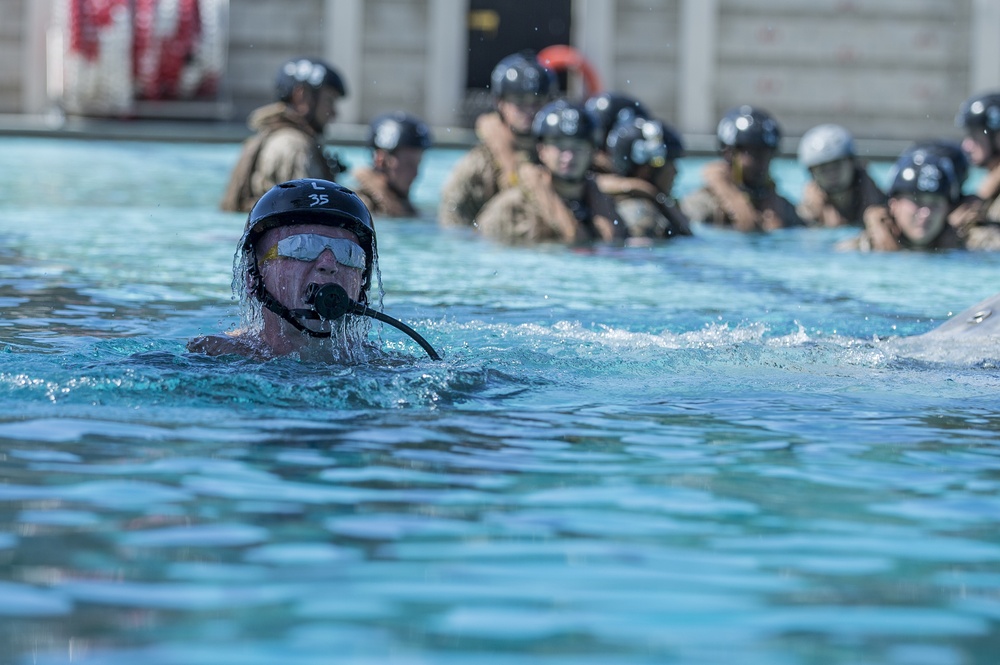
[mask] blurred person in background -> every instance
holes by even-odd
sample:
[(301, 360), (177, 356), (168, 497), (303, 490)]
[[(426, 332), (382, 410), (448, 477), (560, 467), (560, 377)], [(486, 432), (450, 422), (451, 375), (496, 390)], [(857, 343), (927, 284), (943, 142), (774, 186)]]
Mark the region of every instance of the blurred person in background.
[(722, 159), (706, 164), (702, 173), (704, 183), (702, 187), (684, 198), (681, 203), (682, 209), (689, 219), (746, 232), (771, 231), (777, 229), (804, 225), (792, 203), (778, 193), (770, 174), (770, 164), (778, 149), (781, 136), (780, 126), (767, 111), (743, 104), (726, 112), (717, 127), (717, 138)]
[(612, 129), (619, 123), (638, 117), (650, 119), (651, 115), (645, 106), (637, 99), (621, 93), (613, 92), (602, 92), (593, 95), (586, 99), (585, 104), (586, 108), (593, 113), (598, 120), (600, 131), (598, 139), (598, 148), (595, 152), (593, 163), (593, 171), (598, 174), (615, 172), (610, 153), (607, 148), (607, 141)]
[(420, 213), (410, 201), (410, 190), (418, 175), (424, 152), (432, 146), (431, 133), (426, 124), (419, 118), (403, 111), (395, 111), (376, 116), (369, 125), (367, 143), (372, 151), (372, 167), (360, 167), (352, 171), (351, 175), (358, 185), (354, 189), (374, 217), (416, 217)]
[(331, 181), (345, 169), (335, 155), (328, 156), (324, 150), (324, 128), (335, 119), (337, 102), (347, 94), (345, 84), (339, 73), (327, 63), (314, 58), (302, 57), (286, 61), (278, 71), (275, 87), (277, 101), (256, 110), (249, 116), (248, 126), (256, 133), (245, 141), (220, 205), (222, 210), (248, 212), (260, 197), (278, 183), (301, 178), (316, 178)]
[(497, 110), (479, 116), (474, 126), (479, 143), (457, 162), (442, 187), (438, 211), (439, 223), (445, 226), (471, 226), (482, 208), (493, 196), (516, 185), (518, 181), (518, 168), (523, 163), (533, 161), (535, 156), (535, 140), (531, 133), (532, 122), (538, 110), (555, 96), (559, 87), (554, 73), (542, 66), (533, 52), (523, 52), (504, 57), (492, 70), (490, 88)]
[(606, 145), (613, 172), (597, 175), (597, 183), (602, 192), (613, 197), (615, 206), (628, 230), (630, 244), (641, 244), (645, 241), (692, 235), (689, 222), (672, 195), (673, 184), (677, 174), (676, 161), (685, 154), (680, 134), (659, 120), (629, 115), (613, 127), (608, 134)]
[(801, 199), (796, 209), (799, 216), (809, 225), (827, 227), (852, 226), (863, 226), (863, 213), (871, 205), (885, 205), (886, 197), (869, 175), (865, 165), (857, 158), (853, 137), (847, 129), (837, 124), (823, 124), (812, 128), (804, 134), (799, 143), (798, 154), (799, 163), (809, 171), (812, 179), (806, 183)]
[(976, 201), (969, 205), (966, 217), (959, 226), (959, 234), (964, 233), (973, 226), (1000, 224), (1000, 93), (992, 92), (972, 96), (962, 104), (956, 118), (956, 124), (966, 132), (960, 145), (973, 166), (985, 169), (986, 173), (975, 192)]
[(488, 202), (476, 218), (476, 226), (485, 236), (510, 244), (533, 244), (551, 242), (579, 245), (596, 242), (624, 241), (628, 233), (616, 210), (612, 199), (598, 189), (591, 167), (599, 129), (596, 118), (580, 103), (558, 100), (543, 107), (533, 119), (532, 136), (535, 141), (537, 164), (526, 162), (520, 166), (517, 185), (502, 192)]

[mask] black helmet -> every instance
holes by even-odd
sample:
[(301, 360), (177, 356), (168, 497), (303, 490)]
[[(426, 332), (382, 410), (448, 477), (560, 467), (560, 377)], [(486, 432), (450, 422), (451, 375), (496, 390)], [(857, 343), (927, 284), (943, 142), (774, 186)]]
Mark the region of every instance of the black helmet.
[(260, 198), (250, 211), (243, 236), (240, 242), (237, 258), (251, 259), (245, 263), (251, 271), (256, 270), (256, 261), (252, 259), (256, 240), (268, 230), (273, 228), (298, 224), (319, 224), (343, 228), (355, 234), (366, 254), (367, 262), (363, 276), (362, 295), (370, 286), (375, 257), (377, 256), (376, 237), (370, 213), (362, 201), (353, 191), (334, 182), (318, 179), (306, 178), (285, 182), (274, 186)]
[(527, 51), (506, 56), (496, 65), (491, 74), (490, 81), (490, 88), (495, 99), (500, 99), (508, 95), (529, 93), (544, 97), (548, 96), (557, 90), (558, 82), (553, 72), (541, 65), (533, 52)]
[(1000, 130), (1000, 93), (987, 93), (970, 97), (961, 106), (955, 121), (958, 127), (968, 129), (982, 129), (990, 133), (994, 133)]
[(347, 96), (346, 87), (340, 75), (334, 68), (324, 61), (312, 58), (302, 57), (289, 60), (282, 65), (278, 72), (275, 85), (277, 100), (282, 101), (288, 101), (294, 88), (298, 85), (305, 85), (317, 90), (325, 85), (333, 88), (342, 96)]
[(932, 139), (918, 142), (908, 148), (900, 155), (900, 159), (909, 154), (914, 154), (920, 152), (931, 153), (950, 160), (955, 177), (954, 185), (956, 189), (952, 200), (957, 200), (961, 198), (963, 186), (968, 177), (970, 166), (968, 157), (958, 142), (945, 139)]
[(777, 149), (781, 138), (781, 131), (779, 125), (770, 114), (763, 110), (747, 105), (743, 105), (731, 109), (724, 114), (717, 127), (717, 136), (720, 150), (729, 147), (763, 147), (773, 151)]
[(402, 147), (410, 147), (422, 149), (429, 149), (432, 144), (430, 130), (424, 122), (415, 116), (402, 111), (394, 111), (376, 116), (370, 123), (367, 134), (367, 144), (373, 149), (382, 149), (391, 153)]
[(950, 157), (924, 150), (914, 151), (905, 151), (897, 160), (890, 170), (889, 175), (890, 187), (886, 193), (891, 197), (901, 194), (927, 193), (945, 195), (952, 204), (957, 203), (961, 188), (956, 186), (958, 179)]
[(597, 117), (602, 133), (602, 145), (607, 139), (610, 131), (619, 121), (634, 117), (649, 118), (650, 114), (640, 101), (636, 99), (623, 94), (612, 92), (602, 92), (588, 98), (585, 103), (586, 108)]
[(684, 155), (683, 143), (678, 133), (661, 121), (637, 117), (617, 123), (611, 130), (607, 139), (607, 146), (615, 171), (622, 176), (631, 176), (638, 166), (648, 164), (655, 167), (663, 166), (667, 161), (674, 161)]
[(581, 103), (560, 99), (547, 104), (536, 114), (532, 123), (531, 133), (538, 140), (561, 137), (580, 138), (589, 141), (593, 146), (597, 146), (599, 127), (596, 117)]

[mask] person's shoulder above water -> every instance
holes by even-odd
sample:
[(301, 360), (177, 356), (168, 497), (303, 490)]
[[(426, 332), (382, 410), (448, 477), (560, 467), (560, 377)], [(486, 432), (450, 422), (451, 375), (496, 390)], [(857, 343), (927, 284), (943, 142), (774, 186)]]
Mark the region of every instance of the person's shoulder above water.
[(847, 129), (837, 124), (828, 123), (816, 126), (807, 131), (800, 140), (798, 150), (798, 163), (809, 172), (811, 179), (806, 184), (796, 211), (806, 224), (827, 227), (850, 226), (863, 226), (863, 212), (870, 206), (885, 204), (886, 198), (868, 174), (866, 167), (857, 156), (853, 136)]
[(274, 185), (287, 180), (308, 177), (333, 180), (339, 172), (336, 160), (328, 160), (323, 151), (323, 132), (326, 125), (335, 119), (337, 102), (347, 94), (347, 88), (339, 73), (329, 64), (317, 58), (301, 57), (288, 60), (279, 67), (275, 83), (275, 103), (251, 113), (250, 126), (256, 133), (245, 141), (220, 204), (223, 210), (248, 212), (255, 202)]
[(626, 113), (607, 133), (605, 149), (611, 171), (597, 176), (597, 183), (602, 192), (612, 197), (616, 208), (628, 230), (630, 244), (638, 244), (642, 241), (659, 240), (680, 236), (691, 235), (689, 221), (675, 200), (672, 191), (677, 172), (676, 161), (685, 155), (683, 142), (679, 133), (661, 120)]
[(707, 164), (703, 172), (704, 183), (701, 188), (682, 200), (682, 209), (691, 219), (744, 232), (772, 231), (781, 228), (804, 225), (793, 205), (778, 193), (770, 173), (770, 166), (779, 146), (781, 131), (777, 121), (765, 110), (747, 105), (743, 105), (727, 110), (717, 125), (717, 138), (721, 162)]
[(357, 183), (356, 193), (362, 198), (373, 215), (388, 217), (415, 217), (419, 213), (410, 198), (411, 189), (418, 176), (425, 151), (432, 147), (431, 131), (421, 119), (404, 111), (393, 111), (375, 116), (369, 124), (366, 142), (372, 153), (372, 166), (355, 169), (351, 174)]
[(590, 171), (598, 129), (596, 119), (582, 104), (560, 99), (545, 105), (535, 116), (532, 125), (537, 164), (525, 163), (518, 170), (518, 184), (486, 205), (476, 219), (476, 225), (484, 235), (507, 242), (522, 244), (553, 242), (576, 244), (600, 241), (622, 241), (628, 234), (611, 198), (599, 190)]
[(964, 248), (964, 242), (956, 228), (956, 211), (962, 199), (960, 180), (951, 156), (932, 150), (905, 150), (891, 167), (889, 177), (888, 200), (885, 205), (870, 206), (863, 214), (865, 228), (857, 238), (840, 243), (837, 249), (859, 249), (863, 251), (940, 250)]
[(482, 208), (490, 198), (516, 184), (519, 164), (530, 160), (533, 148), (530, 130), (535, 113), (558, 93), (558, 83), (553, 72), (542, 66), (533, 52), (519, 52), (503, 58), (493, 69), (490, 80), (490, 89), (494, 110), (477, 118), (476, 131), (480, 144), (466, 158), (459, 161), (445, 182), (439, 204), (439, 222), (444, 226), (471, 226)]

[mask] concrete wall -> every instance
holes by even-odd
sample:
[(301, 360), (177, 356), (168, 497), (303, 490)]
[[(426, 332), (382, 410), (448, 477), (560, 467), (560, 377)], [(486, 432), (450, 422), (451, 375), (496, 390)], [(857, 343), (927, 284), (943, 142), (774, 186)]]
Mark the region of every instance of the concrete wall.
[[(718, 117), (730, 106), (751, 102), (772, 111), (790, 138), (821, 122), (838, 121), (850, 128), (858, 137), (909, 138), (956, 135), (951, 122), (960, 102), (973, 92), (1000, 86), (1000, 0), (573, 0), (573, 43), (599, 69), (606, 88), (632, 94), (688, 135), (712, 136)], [(343, 122), (362, 122), (386, 108), (405, 108), (424, 116), (432, 125), (447, 126), (460, 123), (465, 71), (465, 4), (459, 0), (230, 0), (229, 11), (228, 75), (225, 90), (231, 120), (241, 121), (251, 109), (270, 100), (274, 73), (284, 58), (305, 54), (322, 54), (343, 70), (351, 94), (340, 109)], [(39, 82), (45, 80), (43, 6), (53, 7), (66, 0), (0, 0), (0, 113), (41, 113), (49, 103)]]

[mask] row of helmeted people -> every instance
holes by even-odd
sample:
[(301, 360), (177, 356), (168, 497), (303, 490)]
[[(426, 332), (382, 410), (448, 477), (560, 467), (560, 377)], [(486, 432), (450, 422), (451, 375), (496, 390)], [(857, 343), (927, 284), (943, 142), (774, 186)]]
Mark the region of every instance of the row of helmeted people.
[[(703, 167), (702, 186), (679, 201), (672, 195), (677, 160), (684, 156), (683, 138), (667, 123), (654, 117), (639, 100), (618, 93), (599, 93), (581, 102), (560, 98), (556, 76), (527, 51), (502, 58), (491, 74), (491, 92), (495, 109), (476, 118), (477, 144), (458, 160), (442, 187), (437, 215), (441, 225), (471, 227), (494, 239), (513, 244), (608, 241), (641, 244), (691, 234), (691, 220), (748, 232), (799, 226), (857, 226), (860, 235), (842, 242), (839, 248), (884, 251), (907, 249), (1000, 249), (1000, 92), (974, 96), (961, 104), (957, 121), (967, 134), (961, 144), (944, 139), (917, 142), (901, 154), (889, 173), (885, 192), (870, 177), (855, 150), (852, 135), (840, 125), (823, 124), (808, 131), (799, 143), (798, 158), (812, 175), (797, 206), (777, 192), (770, 169), (781, 139), (780, 125), (767, 111), (747, 105), (730, 109), (716, 128), (720, 157)], [(355, 190), (375, 216), (415, 217), (421, 214), (410, 199), (410, 190), (419, 173), (423, 152), (433, 144), (426, 124), (411, 113), (396, 111), (377, 115), (367, 132), (373, 163), (349, 171), (323, 147), (323, 129), (336, 115), (336, 102), (348, 92), (342, 78), (331, 66), (316, 59), (300, 58), (285, 63), (277, 76), (277, 102), (254, 112), (249, 121), (256, 134), (247, 141), (222, 203), (225, 209), (245, 211), (274, 184), (299, 177), (336, 179)], [(988, 170), (974, 195), (962, 193), (971, 165)]]

